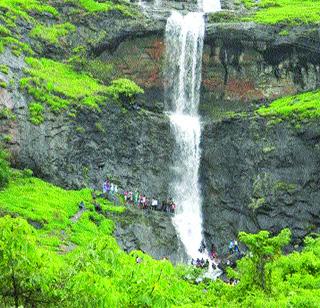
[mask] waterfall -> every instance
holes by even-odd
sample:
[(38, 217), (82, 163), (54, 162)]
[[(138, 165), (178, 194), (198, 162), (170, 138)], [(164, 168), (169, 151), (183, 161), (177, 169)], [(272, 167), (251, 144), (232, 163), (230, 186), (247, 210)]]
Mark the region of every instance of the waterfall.
[(172, 110), (169, 115), (171, 124), (176, 140), (176, 146), (173, 153), (175, 162), (173, 169), (172, 196), (178, 206), (173, 221), (179, 235), (186, 249), (187, 254), (194, 257), (198, 255), (198, 251), (202, 238), (201, 201), (198, 180), (198, 172), (200, 160), (200, 142), (201, 130), (200, 119), (197, 113), (201, 79), (201, 66), (204, 32), (204, 20), (201, 13), (190, 13), (184, 16), (174, 11), (167, 21), (166, 32), (166, 64), (165, 68), (166, 92), (165, 94), (168, 106)]
[(220, 10), (221, 10), (221, 4), (219, 0), (198, 0), (198, 5), (199, 9), (203, 11), (205, 13), (216, 12)]
[(171, 184), (171, 194), (177, 205), (176, 211), (173, 221), (176, 229), (189, 257), (195, 258), (204, 256), (198, 250), (203, 239), (202, 230), (202, 218), (201, 197), (198, 177), (200, 158), (201, 121), (198, 112), (198, 107), (200, 98), (201, 70), (204, 35), (205, 31), (204, 13), (220, 10), (220, 2), (215, 0), (200, 0), (198, 4), (199, 12), (191, 12), (184, 16), (174, 11), (167, 21), (166, 30), (166, 41), (165, 82), (165, 100), (169, 110), (170, 124), (175, 136), (176, 143), (173, 152), (174, 165), (172, 169), (173, 178)]

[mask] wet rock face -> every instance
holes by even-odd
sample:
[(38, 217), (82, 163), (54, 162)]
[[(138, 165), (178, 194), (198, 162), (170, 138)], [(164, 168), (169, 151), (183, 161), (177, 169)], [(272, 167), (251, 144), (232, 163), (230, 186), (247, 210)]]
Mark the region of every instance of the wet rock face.
[(110, 104), (100, 112), (82, 111), (74, 121), (62, 116), (58, 117), (54, 116), (38, 127), (31, 125), (24, 115), (25, 109), (20, 110), (19, 120), (20, 134), (18, 160), (20, 165), (34, 170), (35, 174), (65, 187), (73, 188), (88, 185), (95, 188), (101, 189), (102, 183), (106, 176), (111, 176), (114, 181), (119, 180), (125, 189), (138, 189), (150, 195), (166, 196), (169, 170), (173, 140), (170, 130), (169, 121), (166, 116), (140, 110), (128, 111), (114, 103)]
[(186, 262), (188, 259), (184, 251), (183, 245), (177, 235), (171, 219), (171, 214), (153, 211), (134, 209), (129, 208), (126, 212), (120, 215), (115, 215), (112, 217), (116, 222), (116, 228), (115, 235), (120, 247), (122, 247), (124, 251), (129, 252), (133, 250), (142, 250), (157, 259), (161, 259), (165, 257), (169, 258), (174, 263)]
[(317, 51), (316, 40), (312, 37), (317, 35), (315, 29), (304, 27), (294, 28), (286, 35), (279, 35), (281, 29), (277, 27), (265, 26), (247, 23), (237, 23), (239, 24), (219, 25), (209, 24), (207, 28), (206, 44), (204, 49), (203, 64), (202, 96), (200, 110), (203, 116), (214, 117), (216, 112), (235, 109), (239, 111), (245, 111), (251, 103), (259, 103), (269, 101), (282, 96), (292, 95), (302, 91), (312, 90), (320, 86), (320, 55)]
[(320, 232), (320, 209), (319, 205), (320, 195), (319, 189), (320, 181), (320, 127), (318, 123), (311, 123), (298, 129), (294, 128), (287, 123), (282, 123), (272, 127), (266, 125), (264, 120), (239, 119), (219, 122), (209, 124), (205, 127), (202, 139), (202, 155), (200, 175), (203, 195), (203, 211), (205, 236), (208, 243), (215, 243), (220, 253), (226, 253), (228, 241), (236, 237), (239, 231), (257, 232), (263, 228), (278, 233), (282, 228), (289, 227), (293, 232), (294, 243), (301, 244), (301, 238), (311, 232)]
[(113, 78), (121, 78), (125, 77), (135, 81), (140, 86), (144, 89), (145, 95), (139, 97), (143, 106), (143, 107), (153, 111), (159, 112), (164, 110), (163, 100), (163, 62), (165, 55), (165, 43), (162, 34), (150, 34), (143, 37), (137, 37), (124, 40), (113, 50), (105, 50), (99, 57), (99, 59), (112, 65)]

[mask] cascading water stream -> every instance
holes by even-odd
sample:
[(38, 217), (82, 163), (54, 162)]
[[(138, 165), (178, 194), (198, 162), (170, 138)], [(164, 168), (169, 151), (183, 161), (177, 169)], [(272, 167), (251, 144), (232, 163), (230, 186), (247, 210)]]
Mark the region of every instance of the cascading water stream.
[(215, 0), (199, 0), (199, 12), (191, 12), (184, 16), (174, 11), (167, 21), (166, 30), (165, 96), (169, 110), (170, 123), (176, 139), (176, 144), (173, 155), (174, 159), (172, 189), (171, 193), (177, 205), (177, 209), (173, 221), (177, 231), (189, 257), (195, 258), (207, 257), (198, 250), (203, 239), (202, 230), (202, 221), (201, 198), (198, 177), (200, 158), (201, 121), (198, 112), (200, 94), (202, 53), (205, 29), (204, 12), (216, 11), (220, 9), (220, 2)]

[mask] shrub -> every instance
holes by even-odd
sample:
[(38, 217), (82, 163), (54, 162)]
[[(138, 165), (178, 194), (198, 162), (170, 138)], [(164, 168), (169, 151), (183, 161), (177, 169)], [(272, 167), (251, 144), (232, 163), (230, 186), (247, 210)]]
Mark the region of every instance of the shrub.
[(128, 79), (124, 78), (121, 78), (116, 80), (112, 81), (111, 85), (107, 87), (107, 91), (114, 99), (119, 100), (123, 102), (127, 102), (132, 103), (138, 94), (143, 94), (144, 92), (145, 91), (134, 82)]

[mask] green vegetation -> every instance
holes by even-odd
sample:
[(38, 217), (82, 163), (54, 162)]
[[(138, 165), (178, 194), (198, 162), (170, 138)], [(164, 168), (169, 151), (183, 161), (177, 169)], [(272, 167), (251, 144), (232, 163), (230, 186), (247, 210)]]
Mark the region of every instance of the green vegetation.
[(111, 1), (99, 1), (101, 2), (94, 0), (66, 0), (65, 2), (71, 3), (80, 7), (91, 13), (99, 12), (104, 11), (104, 12), (114, 10), (116, 10), (127, 16), (133, 16), (133, 12), (131, 8), (129, 6), (129, 2), (125, 1), (119, 1), (118, 3), (114, 3)]
[(124, 101), (131, 103), (133, 102), (136, 97), (136, 95), (144, 93), (144, 90), (137, 85), (132, 81), (128, 79), (122, 78), (112, 81), (111, 85), (107, 88), (107, 91), (114, 99)]
[(43, 115), (44, 109), (43, 105), (42, 105), (38, 103), (32, 103), (27, 107), (29, 107), (30, 119), (31, 123), (32, 123), (35, 125), (39, 125), (44, 122), (44, 117)]
[(70, 31), (75, 31), (76, 27), (73, 25), (69, 23), (66, 23), (62, 24), (56, 24), (52, 26), (46, 26), (39, 24), (33, 28), (29, 35), (34, 38), (42, 39), (44, 41), (54, 45), (59, 43), (59, 39), (62, 37), (66, 36)]
[(259, 23), (268, 24), (277, 24), (279, 23), (288, 25), (305, 24), (318, 24), (320, 21), (320, 1), (314, 0), (258, 0), (260, 1), (252, 0), (242, 0), (246, 7), (251, 9), (255, 9), (251, 16), (244, 20), (251, 20)]
[(17, 117), (13, 114), (12, 110), (6, 107), (4, 107), (0, 109), (0, 120), (4, 120), (2, 119), (9, 120), (15, 120), (16, 118)]
[(0, 67), (0, 72), (6, 75), (8, 75), (9, 71), (9, 69), (7, 65), (5, 65), (1, 64)]
[[(88, 306), (111, 307), (169, 307), (173, 306), (196, 307), (261, 307), (316, 307), (320, 299), (319, 286), (320, 280), (320, 237), (307, 238), (305, 247), (302, 252), (294, 252), (285, 256), (280, 251), (290, 242), (290, 230), (284, 230), (273, 238), (268, 231), (262, 231), (257, 234), (239, 233), (239, 239), (251, 251), (238, 262), (236, 269), (228, 269), (228, 276), (239, 280), (238, 285), (232, 286), (221, 281), (213, 282), (206, 280), (199, 284), (193, 284), (194, 280), (200, 274), (199, 270), (184, 266), (173, 267), (169, 261), (156, 261), (141, 252), (135, 251), (127, 254), (120, 249), (112, 236), (114, 224), (110, 219), (96, 213), (93, 208), (90, 191), (86, 189), (78, 191), (66, 191), (32, 177), (32, 172), (28, 170), (22, 172), (14, 171), (8, 187), (0, 192), (0, 216), (11, 215), (0, 218), (0, 304), (7, 306), (49, 306), (84, 307)], [(115, 206), (103, 199), (97, 199), (104, 209), (121, 215), (125, 208)], [(83, 200), (87, 209), (78, 219), (71, 219), (78, 210), (78, 205)], [(138, 257), (141, 261), (135, 262)]]
[(114, 80), (111, 85), (107, 87), (88, 75), (84, 73), (74, 71), (70, 65), (43, 58), (41, 59), (31, 58), (27, 58), (26, 61), (31, 67), (25, 72), (31, 77), (22, 78), (20, 84), (22, 89), (26, 90), (28, 94), (34, 98), (35, 102), (29, 106), (30, 118), (33, 124), (40, 124), (44, 121), (43, 113), (44, 109), (42, 105), (45, 104), (54, 112), (68, 109), (68, 107), (86, 107), (94, 109), (99, 109), (99, 105), (106, 101), (109, 98), (123, 102), (132, 102), (137, 93), (143, 93), (143, 90), (132, 81), (125, 79)]
[(56, 111), (65, 110), (70, 105), (84, 106), (97, 109), (99, 104), (104, 100), (107, 93), (107, 87), (101, 84), (96, 80), (86, 74), (76, 72), (68, 65), (48, 59), (42, 59), (28, 58), (26, 60), (30, 67), (26, 72), (31, 76), (21, 79), (21, 87), (27, 91), (34, 98), (36, 102), (29, 107), (33, 124), (42, 123), (43, 119), (43, 108), (40, 104), (45, 104), (49, 106), (52, 111)]
[(265, 117), (272, 117), (286, 119), (294, 119), (298, 120), (309, 119), (316, 119), (320, 117), (320, 91), (315, 91), (313, 92), (308, 92), (282, 98), (276, 100), (266, 107), (260, 107), (257, 111), (258, 114)]
[(1, 0), (0, 5), (0, 10), (6, 12), (9, 17), (18, 17), (23, 18), (26, 20), (30, 22), (31, 18), (29, 14), (31, 12), (45, 13), (49, 13), (53, 15), (53, 16), (57, 16), (58, 14), (57, 10), (51, 6), (43, 3), (42, 1), (36, 0), (27, 0), (29, 1), (21, 0)]
[(3, 82), (0, 78), (0, 88), (5, 88), (3, 89), (7, 88), (7, 84), (4, 80)]

